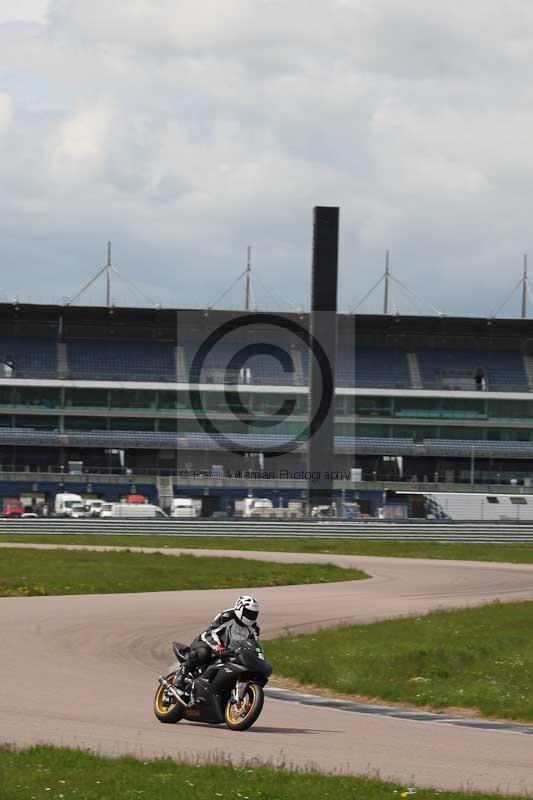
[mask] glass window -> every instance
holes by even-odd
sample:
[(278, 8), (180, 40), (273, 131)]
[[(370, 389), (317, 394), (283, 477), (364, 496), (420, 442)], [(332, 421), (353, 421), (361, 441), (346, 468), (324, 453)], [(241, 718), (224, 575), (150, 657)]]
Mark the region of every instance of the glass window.
[(392, 402), (391, 398), (385, 397), (363, 397), (354, 397), (354, 409), (356, 414), (360, 416), (391, 416), (391, 412)]
[(519, 496), (511, 496), (510, 499), (511, 504), (518, 505), (528, 505), (527, 500), (525, 497)]
[(499, 501), (498, 497), (494, 496), (487, 496), (486, 498), (488, 503), (491, 504), (497, 504), (500, 502)]
[(389, 426), (387, 425), (365, 425), (355, 424), (355, 435), (358, 437), (389, 437), (390, 433)]
[(65, 403), (66, 407), (89, 408), (108, 408), (108, 389), (88, 389), (78, 388), (80, 389), (66, 388)]
[(347, 395), (337, 395), (336, 398), (335, 410), (336, 415), (341, 416), (355, 416), (355, 396)]
[(131, 431), (153, 431), (155, 428), (155, 419), (143, 417), (128, 418), (120, 417), (111, 417), (109, 420), (110, 426), (110, 430), (114, 430), (118, 431), (122, 430)]
[(15, 401), (16, 405), (21, 405), (45, 408), (58, 408), (61, 403), (61, 398), (60, 389), (45, 387), (15, 387)]
[(307, 414), (308, 403), (306, 395), (292, 394), (287, 389), (287, 393), (259, 393), (246, 396), (242, 392), (241, 395), (243, 401), (252, 412), (257, 415), (275, 415), (283, 405), (286, 400), (289, 400), (293, 409), (292, 413), (300, 415)]
[(149, 409), (156, 408), (156, 392), (151, 390), (128, 389), (120, 390), (111, 389), (110, 394), (110, 407), (116, 409)]
[(459, 398), (448, 398), (444, 397), (439, 401), (441, 406), (441, 416), (445, 418), (458, 419), (482, 419), (486, 417), (485, 404), (485, 399), (478, 400)]
[(177, 408), (177, 393), (174, 391), (170, 391), (162, 390), (157, 392), (157, 407), (162, 410), (173, 410)]
[(490, 428), (487, 432), (487, 437), (489, 441), (506, 441), (529, 442), (531, 439), (532, 430), (527, 428), (518, 429), (508, 428)]
[(73, 432), (80, 431), (92, 431), (107, 430), (107, 417), (88, 417), (64, 416), (64, 430)]
[(499, 419), (519, 419), (528, 421), (533, 420), (533, 402), (529, 400), (488, 400), (488, 414), (490, 418)]
[(188, 392), (180, 391), (172, 391), (162, 390), (157, 392), (157, 407), (161, 410), (173, 410), (177, 409), (184, 410), (190, 410), (191, 406)]
[(428, 398), (400, 398), (398, 397), (394, 399), (394, 412), (395, 416), (402, 417), (437, 418), (440, 416), (439, 401)]
[(5, 405), (10, 406), (14, 405), (15, 390), (14, 387), (6, 386), (0, 388), (0, 405)]
[(485, 432), (484, 428), (476, 427), (450, 426), (448, 427), (440, 426), (440, 438), (445, 439), (470, 440), (483, 440), (485, 437)]
[(158, 430), (161, 432), (169, 432), (176, 433), (177, 429), (177, 421), (175, 418), (167, 419), (169, 418), (158, 419)]
[(59, 426), (59, 418), (54, 416), (36, 416), (38, 415), (29, 416), (17, 415), (15, 418), (15, 427), (32, 429), (37, 430), (58, 430)]
[(356, 427), (355, 423), (335, 423), (335, 434), (339, 436), (356, 436)]

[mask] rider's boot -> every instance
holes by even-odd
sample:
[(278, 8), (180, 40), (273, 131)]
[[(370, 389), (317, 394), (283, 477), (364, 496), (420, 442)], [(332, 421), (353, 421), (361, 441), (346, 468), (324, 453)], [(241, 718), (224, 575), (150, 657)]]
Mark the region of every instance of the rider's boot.
[(187, 672), (184, 664), (182, 664), (179, 670), (174, 678), (173, 683), (174, 686), (178, 691), (185, 692), (186, 688), (185, 683)]

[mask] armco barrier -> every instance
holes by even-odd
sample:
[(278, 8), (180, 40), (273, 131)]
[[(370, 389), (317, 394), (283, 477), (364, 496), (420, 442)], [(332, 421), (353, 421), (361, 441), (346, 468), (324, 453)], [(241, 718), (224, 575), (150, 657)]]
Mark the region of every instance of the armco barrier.
[(153, 520), (110, 520), (87, 519), (75, 520), (51, 519), (0, 519), (0, 535), (12, 534), (44, 534), (155, 535), (211, 537), (231, 536), (260, 538), (265, 537), (320, 537), (401, 541), (431, 540), (441, 542), (533, 542), (533, 524), (498, 522), (492, 523), (390, 522), (368, 521), (363, 522), (319, 521), (301, 521), (273, 522), (269, 521)]

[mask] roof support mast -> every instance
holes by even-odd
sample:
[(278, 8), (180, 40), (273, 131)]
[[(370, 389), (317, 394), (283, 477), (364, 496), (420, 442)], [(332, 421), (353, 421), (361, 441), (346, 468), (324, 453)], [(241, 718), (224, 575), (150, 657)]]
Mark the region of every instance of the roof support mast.
[(111, 261), (111, 242), (107, 242), (107, 253), (106, 276), (106, 303), (107, 307), (111, 307), (111, 274), (112, 270)]
[(383, 314), (386, 315), (388, 314), (389, 282), (390, 273), (389, 266), (389, 251), (387, 248), (386, 253), (386, 263), (384, 279), (384, 301)]
[(104, 268), (106, 275), (106, 306), (110, 308), (112, 304), (111, 287), (111, 275), (112, 271), (111, 258), (111, 242), (107, 242), (107, 262)]
[(251, 268), (251, 247), (248, 245), (247, 252), (246, 280), (245, 310), (248, 311), (250, 310), (250, 294)]
[(524, 266), (523, 270), (522, 291), (521, 318), (524, 319), (526, 318), (527, 304), (528, 277), (527, 254), (524, 254)]

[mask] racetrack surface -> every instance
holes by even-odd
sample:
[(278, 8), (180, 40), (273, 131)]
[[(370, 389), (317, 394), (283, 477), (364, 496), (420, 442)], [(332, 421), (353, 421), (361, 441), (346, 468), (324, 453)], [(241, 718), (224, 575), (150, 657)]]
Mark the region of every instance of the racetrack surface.
[[(148, 757), (164, 754), (180, 758), (227, 756), (236, 761), (253, 759), (353, 773), (371, 772), (411, 785), (533, 794), (533, 737), (515, 732), (484, 730), (358, 713), (268, 699), (259, 722), (247, 733), (232, 733), (225, 728), (186, 723), (170, 727), (159, 724), (150, 708), (157, 677), (172, 661), (169, 643), (172, 639), (191, 640), (217, 611), (232, 604), (237, 593), (254, 591), (250, 586), (235, 590), (198, 591), (56, 597), (3, 598), (0, 603), (0, 739), (22, 745), (41, 742), (84, 747), (112, 754), (127, 753)], [(289, 562), (326, 562), (358, 567), (374, 577), (369, 581), (255, 589), (262, 604), (262, 627), (265, 638), (289, 631), (305, 631), (346, 622), (366, 622), (404, 614), (504, 600), (533, 599), (533, 565), (526, 565), (285, 553), (226, 551), (196, 552)]]

